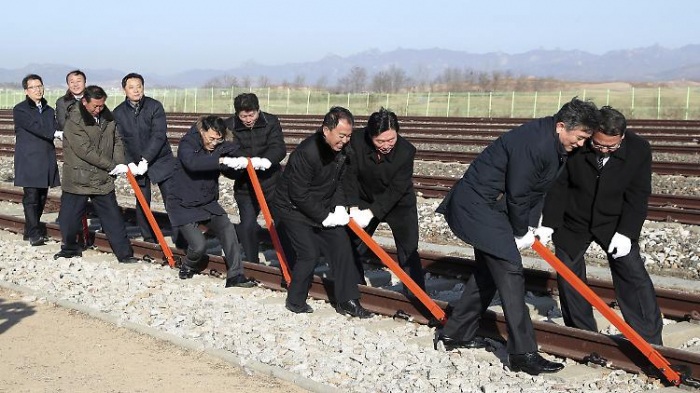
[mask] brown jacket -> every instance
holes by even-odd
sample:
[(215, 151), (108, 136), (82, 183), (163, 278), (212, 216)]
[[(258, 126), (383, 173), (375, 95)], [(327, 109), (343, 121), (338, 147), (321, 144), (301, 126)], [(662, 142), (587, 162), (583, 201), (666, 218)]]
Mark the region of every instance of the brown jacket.
[(125, 163), (123, 142), (120, 135), (116, 130), (116, 123), (109, 109), (105, 107), (101, 112), (99, 125), (82, 104), (78, 102), (77, 109), (70, 111), (64, 130), (63, 151), (64, 162), (62, 188), (64, 192), (83, 195), (104, 195), (114, 191), (114, 178), (108, 174), (116, 165)]

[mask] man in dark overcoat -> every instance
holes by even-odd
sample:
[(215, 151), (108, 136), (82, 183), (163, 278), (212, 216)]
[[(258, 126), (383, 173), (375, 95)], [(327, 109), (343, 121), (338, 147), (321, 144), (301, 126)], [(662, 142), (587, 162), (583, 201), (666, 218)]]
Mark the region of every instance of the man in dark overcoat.
[[(258, 97), (252, 93), (242, 93), (234, 99), (235, 115), (225, 120), (227, 128), (233, 132), (235, 138), (240, 145), (239, 155), (246, 157), (250, 157), (267, 203), (270, 204), (281, 173), (280, 163), (286, 156), (286, 149), (281, 126), (277, 117), (269, 113), (260, 111)], [(240, 223), (237, 228), (237, 233), (248, 261), (258, 263), (259, 240), (257, 218), (260, 212), (260, 207), (248, 174), (244, 167), (238, 169), (243, 172), (238, 174), (234, 186), (234, 197), (238, 207), (240, 218)]]
[[(651, 192), (651, 173), (652, 155), (649, 143), (631, 131), (626, 131), (626, 121), (624, 115), (610, 107), (602, 107), (602, 126), (594, 133), (586, 145), (569, 158), (564, 170), (546, 197), (542, 225), (536, 232), (544, 243), (553, 237), (556, 255), (581, 279), (586, 283), (586, 268), (584, 256), (591, 242), (599, 244), (607, 253), (617, 300), (624, 318), (644, 339), (653, 344), (662, 345), (662, 334), (663, 322), (652, 282), (644, 266), (638, 242), (642, 226), (646, 218), (648, 199)], [(593, 331), (597, 331), (592, 306), (559, 275), (558, 284), (562, 315), (567, 326)]]
[(452, 304), (453, 311), (438, 339), (449, 349), (457, 347), (482, 347), (486, 345), (483, 340), (475, 336), (481, 315), (485, 312), (498, 289), (507, 325), (507, 347), (511, 369), (536, 375), (543, 372), (555, 372), (563, 368), (562, 364), (548, 361), (539, 355), (529, 311), (524, 301), (525, 291), (522, 261), (519, 251), (530, 247), (534, 241), (534, 230), (538, 223), (545, 194), (553, 183), (569, 152), (581, 146), (599, 125), (600, 116), (595, 104), (574, 98), (553, 116), (541, 118), (522, 125), (501, 136), (475, 159), (436, 211), (444, 215), (451, 229), (460, 239), (473, 246), (477, 267), (465, 286), (461, 299)]
[(46, 240), (45, 234), (40, 222), (45, 205), (49, 187), (60, 186), (59, 174), (54, 143), (55, 128), (54, 123), (54, 110), (49, 106), (44, 98), (44, 88), (42, 78), (34, 73), (23, 78), (22, 83), (26, 96), (25, 100), (13, 107), (13, 116), (15, 135), (14, 168), (14, 186), (23, 187), (23, 197), (22, 201), (25, 219), (24, 236), (32, 246), (39, 246), (44, 244)]
[(275, 222), (287, 259), (292, 267), (291, 282), (288, 289), (286, 308), (295, 313), (310, 313), (314, 311), (306, 302), (315, 267), (322, 252), (331, 267), (334, 280), (334, 290), (336, 309), (339, 313), (362, 318), (370, 318), (372, 314), (361, 306), (358, 286), (359, 274), (355, 266), (350, 238), (344, 226), (350, 221), (346, 208), (346, 199), (341, 180), (345, 167), (346, 156), (344, 149), (353, 133), (354, 118), (346, 108), (334, 107), (325, 115), (322, 127), (315, 133), (302, 141), (291, 155), (280, 180), (272, 204), (275, 215)]
[[(367, 125), (363, 130), (355, 130), (348, 149), (347, 171), (344, 176), (344, 187), (350, 208), (350, 216), (371, 235), (381, 222), (386, 222), (392, 230), (397, 250), (399, 264), (421, 288), (425, 288), (424, 275), (418, 252), (419, 235), (416, 197), (412, 178), (416, 148), (398, 133), (400, 128), (397, 116), (392, 112), (382, 108), (369, 117)], [(367, 247), (361, 246), (360, 251), (364, 251)], [(362, 265), (357, 263), (361, 270)]]
[(179, 144), (176, 165), (166, 207), (171, 224), (187, 242), (187, 253), (181, 263), (179, 275), (181, 279), (191, 278), (195, 273), (205, 268), (207, 243), (204, 235), (199, 228), (200, 224), (206, 225), (209, 232), (216, 236), (222, 245), (227, 271), (226, 287), (251, 287), (256, 284), (244, 276), (239, 242), (234, 227), (223, 208), (219, 203), (219, 176), (225, 171), (248, 160), (242, 157), (234, 157), (239, 149), (235, 141), (230, 141), (224, 120), (216, 116), (212, 115), (200, 118), (187, 134), (182, 137)]
[[(115, 108), (113, 113), (117, 123), (117, 129), (123, 139), (125, 150), (125, 158), (149, 206), (151, 202), (151, 183), (157, 184), (161, 193), (163, 202), (167, 203), (171, 177), (175, 166), (175, 161), (167, 135), (167, 124), (164, 109), (160, 102), (144, 95), (144, 80), (142, 76), (136, 73), (130, 73), (123, 78), (121, 84), (126, 97), (124, 101)], [(155, 234), (149, 224), (141, 205), (136, 201), (136, 219), (144, 241), (153, 243), (155, 239)]]
[(138, 261), (133, 256), (133, 250), (127, 236), (126, 229), (116, 198), (114, 180), (116, 176), (125, 174), (128, 168), (125, 163), (122, 139), (116, 130), (116, 123), (111, 112), (105, 105), (107, 94), (100, 86), (87, 86), (80, 102), (69, 114), (64, 131), (63, 152), (64, 159), (61, 204), (59, 219), (62, 238), (61, 251), (54, 258), (70, 258), (82, 255), (82, 250), (75, 239), (81, 228), (81, 219), (84, 213), (89, 199), (93, 205), (113, 251), (120, 263), (132, 263)]

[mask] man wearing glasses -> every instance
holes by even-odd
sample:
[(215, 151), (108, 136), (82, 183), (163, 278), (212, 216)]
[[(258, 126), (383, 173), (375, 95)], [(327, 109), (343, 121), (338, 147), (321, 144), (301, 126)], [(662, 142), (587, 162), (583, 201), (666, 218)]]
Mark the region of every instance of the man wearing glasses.
[(34, 73), (23, 78), (22, 83), (26, 96), (25, 100), (15, 106), (13, 110), (13, 116), (16, 138), (14, 164), (15, 175), (14, 186), (23, 187), (23, 206), (25, 218), (25, 240), (29, 240), (31, 246), (39, 246), (44, 244), (46, 240), (44, 229), (40, 224), (40, 219), (44, 208), (49, 187), (60, 186), (59, 176), (54, 143), (55, 130), (54, 123), (54, 109), (49, 106), (44, 98), (44, 90), (42, 78)]
[[(602, 127), (591, 136), (590, 142), (568, 159), (565, 169), (546, 198), (542, 224), (537, 231), (543, 244), (553, 239), (557, 257), (586, 283), (586, 269), (584, 256), (591, 242), (596, 242), (606, 251), (612, 275), (617, 300), (625, 320), (649, 343), (662, 345), (662, 320), (653, 285), (640, 254), (638, 240), (647, 212), (648, 197), (651, 192), (651, 169), (652, 155), (649, 143), (626, 129), (625, 116), (607, 105), (601, 109)], [(591, 305), (562, 278), (558, 276), (558, 283), (562, 314), (567, 326), (593, 331), (597, 329)]]

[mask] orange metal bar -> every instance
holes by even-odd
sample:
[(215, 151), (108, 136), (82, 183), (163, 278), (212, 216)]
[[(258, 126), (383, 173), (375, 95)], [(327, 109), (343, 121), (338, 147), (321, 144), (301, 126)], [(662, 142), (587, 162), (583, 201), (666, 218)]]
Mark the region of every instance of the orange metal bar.
[(380, 259), (408, 288), (426, 307), (436, 319), (444, 325), (447, 320), (446, 314), (420, 286), (418, 286), (415, 282), (371, 237), (368, 233), (363, 230), (353, 219), (350, 219), (348, 226)]
[(284, 278), (287, 284), (291, 284), (291, 277), (288, 266), (274, 223), (263, 193), (260, 183), (250, 158), (248, 159), (247, 171), (252, 184), (269, 232), (279, 261)]
[(546, 261), (570, 284), (626, 337), (656, 368), (658, 368), (671, 384), (677, 386), (681, 384), (681, 376), (671, 368), (670, 363), (635, 331), (578, 277), (547, 248), (537, 239), (531, 247)]
[(87, 247), (91, 246), (90, 241), (89, 227), (88, 226), (87, 213), (84, 213), (82, 217), (82, 224), (83, 234), (82, 232), (84, 246)]
[(171, 268), (175, 266), (175, 263), (172, 252), (164, 238), (160, 229), (149, 207), (131, 170), (127, 170), (127, 177), (145, 214), (148, 220), (150, 225), (154, 232), (168, 263)]

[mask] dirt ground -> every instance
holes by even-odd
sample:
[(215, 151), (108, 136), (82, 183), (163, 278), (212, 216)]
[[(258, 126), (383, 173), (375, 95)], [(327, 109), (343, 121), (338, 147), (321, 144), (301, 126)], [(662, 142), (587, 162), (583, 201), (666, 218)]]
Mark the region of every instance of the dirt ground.
[(266, 375), (258, 374), (249, 375), (242, 369), (205, 354), (183, 349), (167, 342), (160, 341), (124, 328), (120, 328), (77, 312), (52, 305), (24, 302), (20, 294), (0, 288), (0, 392), (209, 392), (216, 391), (243, 392), (306, 392), (299, 387)]

